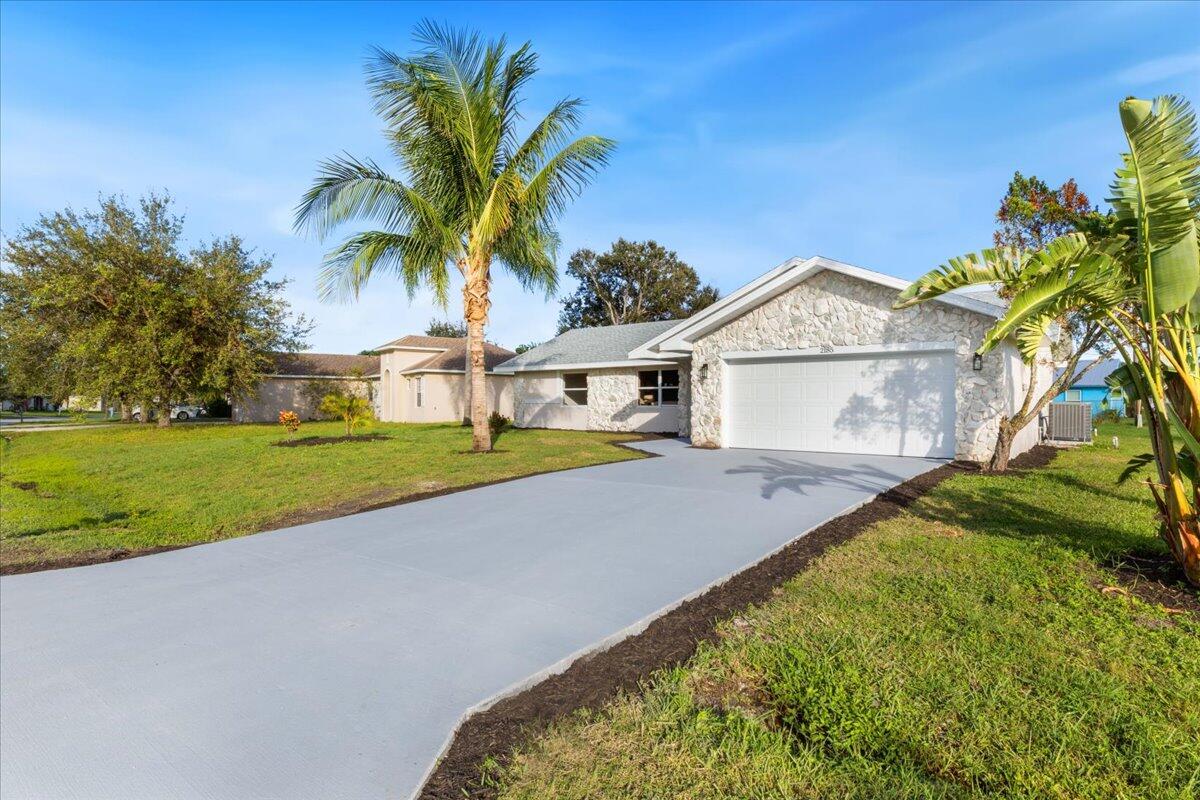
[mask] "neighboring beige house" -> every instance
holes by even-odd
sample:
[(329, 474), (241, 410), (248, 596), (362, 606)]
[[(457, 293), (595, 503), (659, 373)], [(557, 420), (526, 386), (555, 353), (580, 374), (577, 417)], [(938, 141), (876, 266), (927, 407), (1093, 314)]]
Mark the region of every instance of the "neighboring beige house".
[(379, 356), (328, 354), (300, 352), (294, 353), (281, 352), (272, 354), (274, 364), (271, 373), (264, 375), (255, 396), (238, 400), (232, 404), (232, 419), (236, 422), (277, 422), (280, 411), (293, 410), (303, 419), (313, 419), (317, 417), (316, 405), (320, 400), (308, 396), (304, 387), (316, 381), (336, 381), (355, 393), (373, 400), (378, 410)]
[[(276, 422), (282, 410), (294, 410), (304, 419), (317, 418), (316, 399), (304, 389), (316, 381), (338, 381), (357, 394), (371, 399), (378, 420), (395, 422), (435, 422), (460, 421), (468, 414), (469, 385), (464, 376), (466, 360), (466, 339), (408, 335), (376, 348), (379, 355), (351, 355), (308, 353), (274, 353), (272, 373), (264, 375), (255, 395), (233, 403), (233, 421), (238, 422)], [(488, 391), (487, 408), (511, 418), (513, 414), (512, 376), (493, 373), (496, 365), (513, 357), (516, 353), (485, 342), (485, 362)]]
[[(430, 422), (462, 420), (467, 414), (469, 406), (469, 384), (465, 377), (466, 355), (466, 338), (456, 338), (407, 335), (376, 348), (380, 352), (379, 417), (383, 421), (406, 422)], [(499, 375), (494, 372), (495, 365), (513, 358), (514, 352), (489, 343), (484, 343), (488, 413), (496, 411), (509, 418), (513, 417), (512, 375)]]
[[(982, 358), (974, 357), (984, 335), (1006, 310), (997, 297), (956, 292), (899, 312), (891, 306), (908, 281), (820, 257), (789, 260), (688, 319), (569, 331), (496, 367), (497, 373), (514, 375), (515, 422), (518, 426), (679, 433), (699, 446), (956, 458), (979, 461), (990, 458), (999, 421), (1018, 407), (1030, 374), (1014, 343), (1008, 342)], [(1013, 457), (1039, 442), (1037, 422), (1023, 430), (1012, 444)], [(1053, 378), (1048, 346), (1039, 360), (1036, 379), (1041, 386)]]

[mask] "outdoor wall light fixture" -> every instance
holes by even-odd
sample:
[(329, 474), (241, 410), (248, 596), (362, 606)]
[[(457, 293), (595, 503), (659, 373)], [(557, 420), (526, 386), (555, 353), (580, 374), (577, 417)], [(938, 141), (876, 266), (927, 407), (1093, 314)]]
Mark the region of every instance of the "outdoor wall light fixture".
[(705, 381), (707, 377), (708, 371), (708, 364), (702, 364), (699, 368), (698, 376), (701, 381)]
[(976, 353), (973, 357), (972, 366), (974, 371), (981, 371), (983, 367), (983, 363), (982, 354)]

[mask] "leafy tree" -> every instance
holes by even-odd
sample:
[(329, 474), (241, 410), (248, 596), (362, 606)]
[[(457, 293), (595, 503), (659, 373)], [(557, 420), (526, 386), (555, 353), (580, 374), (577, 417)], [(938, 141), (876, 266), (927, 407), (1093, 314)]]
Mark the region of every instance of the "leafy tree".
[(1057, 189), (1052, 189), (1042, 180), (1035, 176), (1025, 177), (1019, 171), (1014, 173), (996, 216), (998, 227), (992, 236), (996, 248), (1006, 247), (1026, 251), (1039, 250), (1058, 237), (1082, 228), (1098, 215), (1087, 195), (1080, 190), (1072, 177)]
[(183, 220), (170, 212), (170, 198), (149, 195), (134, 210), (114, 196), (102, 201), (99, 209), (81, 214), (68, 210), (43, 217), (7, 242), (8, 269), (0, 273), (0, 287), (6, 325), (27, 360), (36, 354), (31, 380), (52, 385), (58, 393), (116, 398), (125, 410), (135, 401), (143, 407), (143, 421), (151, 405), (157, 407), (159, 426), (170, 425), (170, 405), (194, 396), (243, 395), (254, 391), (270, 350), (299, 348), (309, 325), (303, 317), (293, 319), (281, 294), (285, 282), (268, 280), (269, 260), (254, 258), (236, 237), (218, 240), (185, 253), (179, 245)]
[(373, 418), (372, 406), (369, 400), (357, 394), (348, 393), (332, 393), (323, 398), (319, 408), (320, 412), (329, 417), (342, 419), (346, 426), (346, 437), (353, 436), (353, 429), (364, 425)]
[(1163, 96), (1154, 101), (1130, 98), (1120, 103), (1120, 117), (1129, 148), (1111, 186), (1114, 219), (1106, 234), (1087, 237), (1074, 233), (1052, 243), (1040, 257), (1013, 266), (1012, 284), (1019, 286), (1006, 315), (986, 334), (980, 350), (985, 352), (1043, 320), (1074, 311), (1096, 321), (1125, 363), (1115, 376), (1128, 397), (1142, 401), (1151, 433), (1152, 455), (1131, 462), (1130, 471), (1152, 460), (1157, 475), (1147, 481), (1161, 518), (1160, 533), (1191, 583), (1200, 586), (1200, 481), (1200, 218), (1200, 149), (1197, 145), (1195, 116), (1187, 102), (1178, 96)]
[(528, 351), (540, 345), (542, 342), (531, 342), (529, 343), (519, 344), (514, 351), (518, 355)]
[(468, 330), (474, 451), (489, 451), (483, 347), (494, 264), (509, 270), (524, 287), (553, 292), (558, 279), (553, 256), (557, 238), (553, 221), (606, 162), (615, 142), (598, 136), (572, 138), (581, 120), (581, 101), (563, 98), (523, 137), (519, 102), (524, 86), (536, 73), (536, 57), (528, 43), (509, 53), (504, 39), (485, 44), (477, 35), (453, 31), (425, 21), (415, 31), (421, 50), (406, 58), (380, 49), (367, 61), (368, 82), (390, 146), (406, 179), (394, 178), (372, 162), (341, 155), (327, 161), (297, 210), (296, 225), (323, 238), (336, 226), (355, 219), (376, 223), (381, 227), (352, 235), (326, 257), (319, 284), (324, 297), (354, 298), (377, 270), (397, 275), (412, 295), (420, 286), (430, 287), (441, 304), (447, 301), (452, 269), (462, 276), (464, 317)]
[[(993, 286), (1007, 299), (1021, 290), (1023, 270), (1047, 245), (1060, 246), (1070, 241), (1061, 237), (1078, 229), (1098, 230), (1101, 217), (1072, 178), (1055, 191), (1035, 176), (1027, 178), (1017, 171), (995, 217), (1001, 226), (992, 235), (996, 248), (958, 258), (918, 279), (900, 297), (896, 306), (902, 309), (956, 288), (980, 284)], [(1020, 408), (1011, 416), (1001, 417), (988, 470), (1006, 471), (1013, 441), (1020, 431), (1037, 420), (1044, 408), (1059, 394), (1084, 376), (1101, 361), (1096, 358), (1080, 370), (1081, 356), (1092, 351), (1105, 358), (1113, 349), (1104, 347), (1105, 338), (1100, 324), (1078, 313), (1068, 312), (1055, 319), (1042, 318), (1025, 327), (1022, 354), (1030, 371)], [(1039, 366), (1051, 367), (1061, 363), (1060, 376), (1042, 385), (1037, 380)], [(1053, 339), (1049, 358), (1038, 352), (1047, 334)]]
[(717, 288), (701, 282), (695, 271), (672, 251), (667, 250), (654, 241), (636, 242), (618, 239), (607, 252), (599, 255), (588, 249), (577, 250), (568, 261), (567, 273), (579, 282), (574, 293), (564, 299), (559, 319), (559, 333), (575, 328), (664, 320), (683, 319), (714, 303), (720, 296)]
[(430, 321), (425, 331), (426, 336), (436, 337), (457, 338), (463, 338), (467, 336), (467, 327), (465, 322), (453, 322), (449, 320), (439, 320), (435, 319)]

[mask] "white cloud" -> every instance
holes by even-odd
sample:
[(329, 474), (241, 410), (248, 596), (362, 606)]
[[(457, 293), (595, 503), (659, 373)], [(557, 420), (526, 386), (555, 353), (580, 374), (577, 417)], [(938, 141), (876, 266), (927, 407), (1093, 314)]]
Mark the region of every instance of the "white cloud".
[(1167, 81), (1183, 76), (1190, 77), (1181, 88), (1195, 91), (1200, 82), (1200, 52), (1190, 52), (1165, 56), (1145, 61), (1125, 68), (1116, 73), (1114, 77), (1115, 81), (1124, 85), (1139, 86)]

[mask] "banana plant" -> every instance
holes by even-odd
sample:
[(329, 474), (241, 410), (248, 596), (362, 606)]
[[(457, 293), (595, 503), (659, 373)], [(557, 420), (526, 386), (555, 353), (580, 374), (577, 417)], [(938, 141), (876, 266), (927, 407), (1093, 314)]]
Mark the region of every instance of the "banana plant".
[[(1094, 321), (1077, 315), (1069, 321), (1070, 313), (1045, 312), (1025, 314), (1011, 333), (1025, 362), (1030, 366), (1030, 376), (1022, 403), (1012, 416), (1005, 416), (1000, 420), (988, 470), (1001, 471), (1006, 469), (1014, 437), (1037, 417), (1052, 399), (1081, 378), (1099, 362), (1094, 361), (1079, 370), (1080, 357), (1097, 346), (1103, 336), (1103, 328)], [(976, 285), (998, 286), (1010, 297), (1033, 285), (1051, 285), (1066, 265), (1077, 265), (1093, 250), (1083, 233), (1072, 233), (1054, 240), (1040, 251), (1021, 251), (1014, 248), (992, 248), (954, 258), (916, 280), (900, 294), (893, 306), (898, 309), (910, 307), (958, 289)], [(1046, 339), (1065, 324), (1074, 330), (1072, 350), (1059, 376), (1043, 387), (1036, 380), (1038, 355)]]
[(1009, 336), (1048, 315), (1070, 312), (1082, 314), (1099, 324), (1126, 364), (1118, 379), (1128, 397), (1142, 400), (1150, 430), (1156, 476), (1147, 481), (1160, 515), (1162, 536), (1190, 582), (1200, 587), (1200, 494), (1195, 465), (1200, 462), (1200, 256), (1197, 245), (1200, 225), (1200, 150), (1197, 145), (1195, 115), (1187, 102), (1178, 96), (1165, 96), (1153, 101), (1131, 98), (1120, 103), (1120, 117), (1129, 148), (1111, 186), (1116, 223), (1113, 233), (1088, 245), (1076, 258), (1057, 261), (1016, 292), (1008, 312), (985, 336), (980, 353), (996, 347)]

